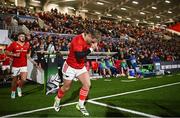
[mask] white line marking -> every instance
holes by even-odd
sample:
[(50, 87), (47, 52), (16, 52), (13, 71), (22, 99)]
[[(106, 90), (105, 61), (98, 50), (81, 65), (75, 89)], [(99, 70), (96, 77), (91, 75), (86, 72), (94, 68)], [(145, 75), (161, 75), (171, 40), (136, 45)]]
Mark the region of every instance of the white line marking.
[(172, 77), (174, 75), (167, 75), (168, 77)]
[(109, 82), (113, 80), (109, 79), (104, 79), (104, 81), (108, 81)]
[(143, 80), (148, 80), (152, 78), (150, 78), (143, 78)]
[[(159, 86), (147, 88), (145, 89), (143, 89), (132, 91), (121, 93), (107, 96), (99, 97), (91, 99), (90, 98), (87, 102), (90, 100), (96, 100), (108, 98), (113, 97), (125, 95), (133, 93), (136, 93), (146, 91), (155, 89), (160, 88), (166, 87), (174, 85), (180, 84), (180, 82), (176, 82), (176, 83), (167, 84)], [(4, 118), (16, 116), (21, 115), (32, 113), (45, 110), (53, 109), (53, 107), (45, 107), (47, 108), (43, 108), (29, 111), (17, 113), (15, 114), (13, 114), (2, 116), (0, 118)], [(72, 105), (78, 103), (76, 102), (71, 102), (73, 103), (68, 103), (61, 106), (67, 106)]]
[(121, 80), (121, 82), (132, 82), (137, 80)]
[[(5, 118), (17, 116), (27, 114), (41, 111), (53, 109), (55, 107), (45, 107), (47, 108), (43, 108), (29, 111), (23, 112), (18, 113), (4, 116), (1, 116), (0, 118)], [(69, 103), (61, 105), (63, 107), (73, 105), (79, 103), (77, 102), (71, 102), (73, 103)]]
[(134, 93), (145, 91), (152, 90), (154, 89), (166, 87), (174, 85), (180, 84), (180, 82), (176, 82), (176, 83), (167, 84), (159, 86), (153, 87), (142, 89), (131, 91), (117, 94), (107, 96), (99, 97), (91, 99), (89, 100), (96, 100), (108, 98), (113, 97), (125, 95), (129, 94)]
[(4, 116), (0, 117), (1, 118), (5, 118), (12, 117), (16, 116), (21, 115), (32, 113), (40, 111), (52, 109), (54, 107), (45, 107), (47, 108), (43, 108), (29, 111), (23, 112), (18, 113)]
[(113, 106), (106, 104), (94, 101), (90, 100), (88, 102), (93, 104), (102, 106), (107, 107), (118, 110), (131, 113), (134, 114), (135, 114), (146, 117), (155, 118), (160, 118), (160, 117), (153, 115), (141, 112), (128, 109), (120, 107), (114, 106)]

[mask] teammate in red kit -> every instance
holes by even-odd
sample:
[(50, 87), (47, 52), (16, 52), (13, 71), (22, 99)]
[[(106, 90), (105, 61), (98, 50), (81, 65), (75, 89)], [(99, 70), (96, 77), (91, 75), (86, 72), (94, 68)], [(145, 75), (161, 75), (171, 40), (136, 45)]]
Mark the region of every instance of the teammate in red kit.
[[(15, 99), (15, 95), (16, 89), (17, 87), (18, 96), (20, 97), (22, 96), (22, 92), (21, 89), (27, 77), (27, 58), (30, 54), (30, 46), (29, 42), (27, 42), (25, 41), (26, 37), (24, 33), (19, 33), (18, 36), (18, 41), (15, 41), (10, 44), (7, 49), (6, 54), (12, 57), (13, 58), (12, 67), (13, 78), (11, 86), (11, 98), (14, 99)], [(18, 78), (20, 78), (19, 82), (18, 79)]]
[[(4, 53), (0, 55), (0, 60), (3, 60), (2, 67), (2, 71), (5, 72), (7, 70), (8, 75), (10, 72), (10, 64), (12, 60), (11, 58)], [(5, 48), (4, 50), (6, 50)]]
[[(10, 70), (10, 65), (12, 61), (12, 59), (4, 53), (0, 54), (0, 62), (2, 62), (2, 72), (4, 80), (5, 83), (9, 77), (8, 77), (10, 73), (11, 75)], [(7, 49), (5, 48), (3, 52)]]
[(72, 82), (72, 81), (75, 77), (79, 79), (79, 80), (82, 84), (82, 88), (80, 89), (79, 96), (79, 101), (77, 105), (76, 106), (77, 109), (80, 110), (83, 115), (88, 116), (89, 116), (89, 114), (84, 105), (84, 103), (88, 95), (91, 83), (90, 82), (90, 77), (88, 72), (86, 69), (85, 64), (85, 60), (86, 56), (92, 52), (93, 52), (93, 50), (97, 49), (97, 40), (98, 36), (100, 36), (98, 32), (93, 29), (88, 28), (84, 33), (83, 33), (73, 38), (70, 45), (70, 52), (67, 59), (64, 64), (62, 70), (64, 82), (63, 86), (60, 88), (59, 88), (57, 96), (55, 98), (54, 107), (55, 111), (59, 111), (60, 109), (60, 101), (66, 92), (70, 89)]

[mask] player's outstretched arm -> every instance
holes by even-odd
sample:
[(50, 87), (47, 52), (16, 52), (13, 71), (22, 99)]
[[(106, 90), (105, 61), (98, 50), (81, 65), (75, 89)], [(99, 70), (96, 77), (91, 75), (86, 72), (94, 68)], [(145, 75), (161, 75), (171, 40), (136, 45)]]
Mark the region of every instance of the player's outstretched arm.
[(92, 43), (90, 48), (88, 50), (79, 52), (77, 51), (75, 52), (76, 58), (77, 59), (79, 60), (80, 59), (85, 57), (89, 54), (94, 51), (94, 49), (98, 48), (97, 47), (97, 43)]

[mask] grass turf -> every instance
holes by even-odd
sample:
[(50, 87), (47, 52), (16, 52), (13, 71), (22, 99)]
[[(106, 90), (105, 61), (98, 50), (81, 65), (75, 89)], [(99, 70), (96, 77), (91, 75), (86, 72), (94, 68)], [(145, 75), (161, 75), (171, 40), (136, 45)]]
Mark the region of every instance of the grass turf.
[[(126, 95), (122, 96), (99, 100), (97, 101), (113, 105), (131, 109), (155, 115), (164, 116), (180, 116), (178, 109), (180, 112), (180, 105), (177, 103), (180, 103), (179, 85), (175, 85), (169, 87), (161, 88), (153, 90)], [(14, 100), (10, 100), (10, 85), (1, 86), (0, 91), (0, 116), (22, 112), (46, 107), (49, 107), (53, 105), (54, 99), (55, 94), (50, 95), (46, 96), (43, 92), (43, 87), (44, 86), (32, 83), (27, 83), (23, 90), (23, 97), (18, 99), (18, 97)], [(92, 85), (91, 90), (89, 95), (89, 99), (93, 98), (98, 97), (131, 91), (141, 89), (167, 84), (171, 83), (180, 82), (180, 75), (174, 75), (172, 76), (164, 76), (161, 78), (152, 78), (147, 80), (137, 79), (132, 79), (137, 81), (127, 82), (120, 81), (127, 78), (112, 78), (111, 77), (112, 81), (104, 81), (104, 79), (100, 79), (95, 81), (92, 81)], [(87, 107), (92, 117), (126, 117), (137, 116), (137, 115), (108, 108), (100, 106), (95, 105), (87, 102)], [(70, 105), (72, 106), (63, 107), (62, 111), (58, 112), (58, 113), (53, 110), (49, 110), (23, 115), (20, 116), (23, 117), (64, 117), (80, 117), (81, 113), (75, 110), (75, 105)], [(67, 103), (78, 101), (78, 97), (79, 91), (81, 84), (78, 82), (74, 82), (71, 89), (62, 100), (62, 104)]]

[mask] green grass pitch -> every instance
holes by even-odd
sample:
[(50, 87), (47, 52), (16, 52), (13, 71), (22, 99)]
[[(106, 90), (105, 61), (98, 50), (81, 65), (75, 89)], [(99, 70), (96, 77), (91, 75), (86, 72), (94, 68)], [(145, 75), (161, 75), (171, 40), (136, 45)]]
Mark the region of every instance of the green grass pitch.
[[(163, 117), (176, 117), (180, 116), (180, 74), (175, 74), (171, 76), (153, 77), (149, 79), (129, 79), (122, 77), (115, 78), (111, 78), (111, 81), (104, 81), (104, 79), (92, 80), (92, 84), (88, 99), (100, 103), (112, 106), (118, 108), (123, 108), (132, 111), (136, 111), (142, 114), (138, 114), (126, 111), (120, 110), (91, 103), (92, 102), (87, 102), (86, 105), (87, 108), (90, 113), (90, 117), (144, 117), (143, 113), (156, 116)], [(13, 114), (21, 113), (23, 114), (15, 115), (15, 117), (82, 117), (82, 114), (76, 110), (75, 105), (78, 100), (79, 90), (82, 85), (78, 82), (74, 82), (70, 90), (61, 101), (61, 104), (74, 103), (71, 105), (65, 106), (58, 112), (56, 112), (52, 109), (44, 110), (31, 113), (23, 113), (23, 112), (35, 110), (43, 108), (52, 107), (54, 100), (55, 94), (45, 95), (43, 89), (43, 85), (36, 84), (29, 81), (24, 87), (23, 92), (23, 97), (14, 99), (14, 100), (10, 99), (10, 84), (4, 85), (0, 85), (0, 117)], [(103, 96), (105, 98), (98, 98)], [(122, 81), (126, 79), (128, 81)], [(116, 95), (111, 97), (110, 95)]]

